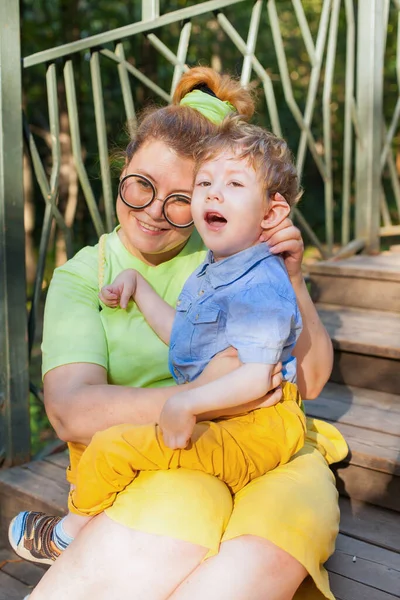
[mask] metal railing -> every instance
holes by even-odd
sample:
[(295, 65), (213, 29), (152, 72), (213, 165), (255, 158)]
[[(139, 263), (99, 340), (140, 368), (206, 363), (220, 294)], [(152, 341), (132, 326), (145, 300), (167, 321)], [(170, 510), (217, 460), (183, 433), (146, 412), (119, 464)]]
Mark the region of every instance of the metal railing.
[[(0, 7), (0, 400), (0, 451), (7, 464), (16, 464), (29, 458), (28, 358), (33, 346), (50, 239), (55, 227), (64, 237), (67, 258), (73, 255), (73, 220), (61, 210), (59, 185), (62, 160), (60, 141), (59, 82), (64, 86), (72, 153), (81, 191), (97, 236), (115, 226), (114, 194), (110, 170), (105, 101), (102, 82), (104, 60), (113, 63), (118, 72), (121, 96), (127, 121), (135, 123), (136, 108), (131, 86), (140, 85), (164, 102), (168, 102), (182, 73), (187, 69), (187, 58), (196, 21), (206, 16), (236, 53), (236, 63), (241, 62), (241, 83), (246, 86), (254, 78), (260, 82), (265, 98), (266, 120), (272, 130), (281, 136), (285, 129), (282, 114), (282, 104), (298, 130), (298, 145), (293, 148), (300, 176), (304, 172), (306, 161), (311, 161), (323, 185), (325, 233), (318, 235), (310, 223), (306, 202), (293, 214), (305, 234), (324, 258), (360, 251), (375, 252), (379, 250), (381, 236), (400, 233), (400, 188), (393, 149), (400, 115), (400, 95), (391, 115), (384, 114), (384, 57), (388, 23), (400, 19), (400, 0), (319, 0), (319, 20), (312, 30), (307, 19), (306, 2), (291, 0), (290, 6), (298, 25), (298, 39), (303, 48), (296, 67), (287, 51), (291, 40), (285, 37), (280, 0), (209, 0), (160, 15), (159, 0), (142, 0), (142, 20), (125, 26), (27, 56), (22, 61), (22, 73), (39, 65), (45, 66), (51, 153), (50, 169), (43, 163), (34, 133), (25, 124), (25, 134), (31, 162), (44, 205), (36, 275), (31, 298), (28, 329), (24, 317), (27, 307), (24, 254), (24, 227), (20, 52), (18, 7), (16, 0), (2, 0)], [(101, 207), (95, 193), (82, 146), (76, 86), (76, 63), (88, 61), (94, 113), (93, 129), (96, 133), (102, 190)], [(170, 86), (164, 89), (126, 57), (126, 42), (134, 36), (143, 36), (171, 67)], [(246, 6), (248, 17), (247, 37), (240, 35), (226, 11), (236, 5)], [(162, 41), (160, 32), (176, 23), (181, 24), (176, 53)], [(273, 44), (273, 66), (260, 62), (257, 50), (263, 42)], [(339, 103), (344, 132), (339, 142), (335, 139), (333, 115)], [(339, 75), (337, 71), (337, 43), (339, 35), (346, 38), (346, 49)], [(308, 72), (301, 99), (295, 85), (301, 67)], [(398, 42), (396, 62), (398, 90), (400, 82), (400, 46)], [(318, 109), (322, 114), (322, 128), (316, 130), (315, 122)], [(339, 154), (342, 172), (333, 166)], [(333, 91), (338, 89), (342, 98), (333, 100)], [(353, 209), (355, 223), (354, 232), (351, 225)]]

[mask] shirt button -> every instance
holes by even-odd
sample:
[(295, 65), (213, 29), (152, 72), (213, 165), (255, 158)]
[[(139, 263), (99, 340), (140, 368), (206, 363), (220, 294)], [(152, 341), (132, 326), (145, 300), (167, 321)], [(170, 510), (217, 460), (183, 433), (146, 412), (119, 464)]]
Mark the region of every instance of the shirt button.
[(199, 314), (197, 314), (195, 318), (197, 321), (199, 318)]
[(176, 304), (178, 306), (180, 306), (181, 302), (179, 299)]
[(200, 290), (198, 293), (199, 297), (200, 296), (204, 294), (204, 290)]

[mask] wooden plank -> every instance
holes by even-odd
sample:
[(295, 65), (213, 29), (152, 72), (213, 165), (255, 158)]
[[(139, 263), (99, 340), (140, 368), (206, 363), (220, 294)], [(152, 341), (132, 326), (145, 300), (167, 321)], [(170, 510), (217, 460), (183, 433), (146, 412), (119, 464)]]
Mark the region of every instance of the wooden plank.
[(399, 372), (400, 366), (399, 361), (393, 359), (341, 351), (336, 350), (334, 354), (334, 364), (331, 376), (331, 381), (357, 387), (365, 388), (395, 394), (399, 393)]
[(335, 348), (345, 351), (400, 360), (400, 317), (398, 313), (385, 311), (368, 310), (327, 304), (318, 304), (317, 307), (319, 315), (330, 335)]
[(336, 484), (340, 494), (365, 502), (394, 511), (400, 512), (400, 477), (394, 477), (386, 473), (349, 464), (342, 466), (340, 464), (333, 467), (336, 478)]
[(332, 591), (336, 598), (336, 600), (394, 600), (398, 597), (375, 588), (370, 587), (363, 584), (331, 572), (329, 577)]
[(393, 475), (400, 476), (400, 442), (399, 437), (348, 425), (334, 422), (334, 425), (338, 428), (345, 438), (350, 449), (349, 455), (344, 462), (350, 462), (355, 465), (376, 470)]
[(339, 275), (349, 278), (355, 278), (372, 279), (380, 281), (391, 281), (400, 282), (400, 253), (382, 253), (375, 256), (360, 255), (339, 261), (323, 261), (308, 265), (307, 269), (310, 275), (314, 273), (332, 275)]
[(65, 491), (69, 489), (69, 485), (66, 479), (66, 474), (64, 469), (59, 466), (43, 460), (44, 461), (33, 461), (21, 466), (21, 468), (27, 470), (53, 482), (60, 489), (61, 493), (65, 493)]
[(330, 558), (326, 565), (328, 571), (376, 588), (387, 593), (392, 594), (396, 597), (400, 597), (400, 555), (364, 542), (339, 534), (336, 544), (335, 554)]
[(61, 468), (65, 471), (69, 464), (69, 457), (68, 452), (62, 452), (50, 455), (43, 459), (44, 461), (59, 467)]
[[(319, 397), (328, 403), (337, 402), (343, 403), (348, 407), (352, 406), (367, 407), (379, 407), (380, 410), (385, 411), (395, 412), (400, 414), (400, 393), (394, 394), (363, 388), (350, 386), (346, 386), (332, 382), (328, 382), (322, 391)], [(310, 407), (314, 401), (310, 401)]]
[(314, 302), (332, 304), (349, 307), (393, 312), (400, 311), (399, 281), (381, 281), (369, 279), (353, 278), (323, 274), (311, 274), (311, 296)]
[(0, 571), (0, 600), (22, 600), (31, 590), (31, 588), (20, 582), (4, 572)]
[(371, 505), (357, 500), (340, 497), (339, 502), (341, 513), (340, 529), (341, 533), (354, 538), (386, 549), (395, 552), (400, 553), (400, 521), (398, 513)]
[(38, 461), (24, 466), (5, 470), (0, 472), (0, 531), (4, 536), (9, 522), (20, 510), (36, 510), (58, 515), (65, 514), (69, 486), (65, 479), (65, 474), (60, 467)]
[(34, 587), (41, 579), (47, 567), (34, 564), (19, 558), (11, 549), (1, 548), (0, 551), (0, 570), (6, 573), (21, 582), (32, 587)]
[[(318, 418), (324, 418), (332, 422), (337, 422), (369, 430), (372, 432), (383, 432), (390, 435), (399, 442), (400, 432), (400, 411), (382, 410), (377, 401), (375, 406), (361, 406), (357, 404), (353, 404), (346, 401), (342, 401), (340, 397), (336, 398), (324, 398), (322, 393), (319, 398), (305, 403), (307, 413)], [(399, 401), (400, 407), (400, 397), (398, 397)]]

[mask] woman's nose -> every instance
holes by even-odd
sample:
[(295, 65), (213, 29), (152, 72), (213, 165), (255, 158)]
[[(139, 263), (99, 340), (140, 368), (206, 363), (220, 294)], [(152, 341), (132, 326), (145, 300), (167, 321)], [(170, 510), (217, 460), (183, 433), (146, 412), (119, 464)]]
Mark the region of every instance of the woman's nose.
[(163, 205), (163, 201), (158, 199), (159, 198), (155, 198), (151, 204), (145, 209), (146, 211), (152, 218), (156, 220), (163, 219), (163, 210), (162, 212)]

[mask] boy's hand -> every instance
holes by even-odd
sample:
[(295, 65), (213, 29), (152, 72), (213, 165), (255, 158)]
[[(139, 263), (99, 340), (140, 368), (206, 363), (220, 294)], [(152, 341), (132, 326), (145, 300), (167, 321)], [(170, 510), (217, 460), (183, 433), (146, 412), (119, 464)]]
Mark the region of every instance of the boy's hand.
[(134, 269), (130, 269), (121, 272), (116, 278), (112, 284), (102, 288), (99, 294), (100, 300), (107, 306), (114, 308), (119, 306), (124, 309), (126, 309), (131, 297), (133, 300), (137, 284), (137, 273)]
[(159, 423), (165, 444), (172, 449), (179, 449), (186, 448), (190, 440), (196, 420), (196, 417), (188, 409), (184, 397), (185, 393), (180, 394), (172, 397), (165, 403), (161, 413)]

